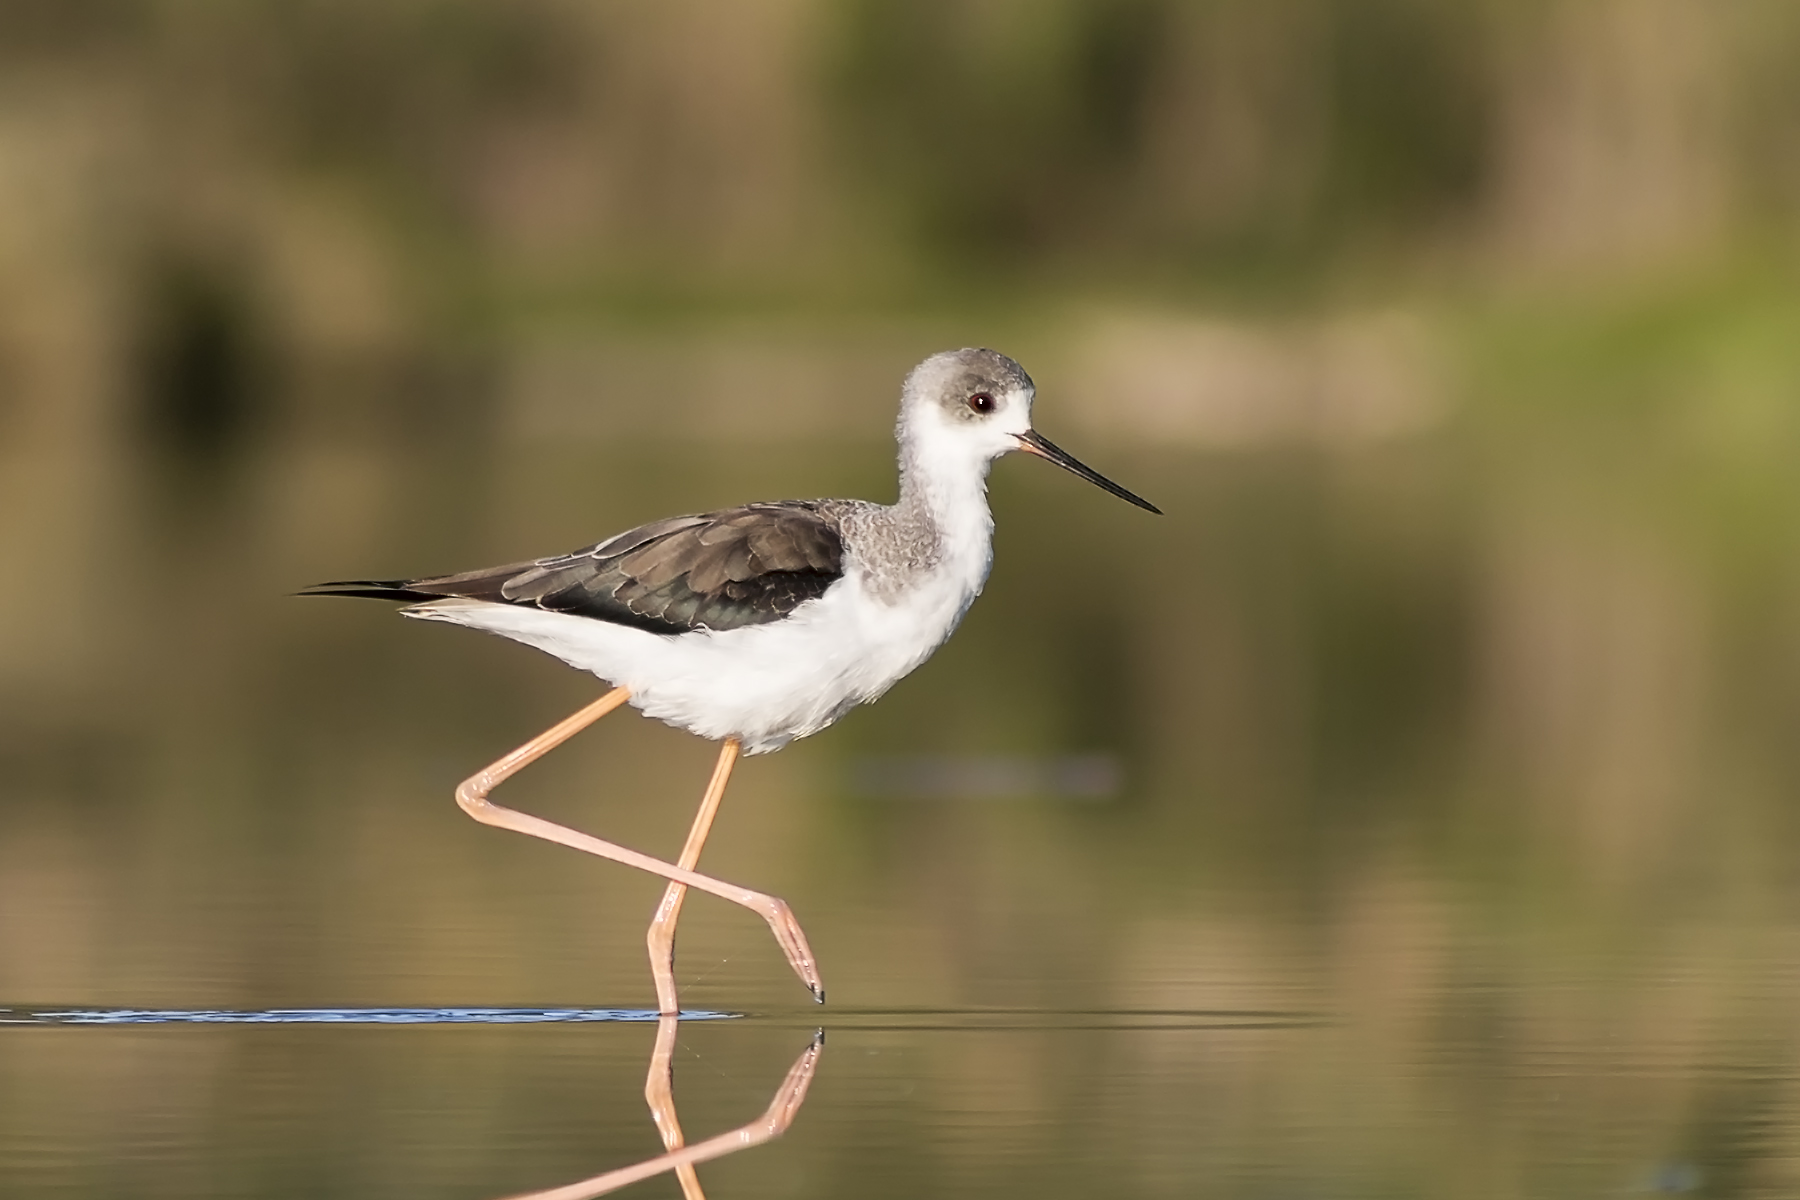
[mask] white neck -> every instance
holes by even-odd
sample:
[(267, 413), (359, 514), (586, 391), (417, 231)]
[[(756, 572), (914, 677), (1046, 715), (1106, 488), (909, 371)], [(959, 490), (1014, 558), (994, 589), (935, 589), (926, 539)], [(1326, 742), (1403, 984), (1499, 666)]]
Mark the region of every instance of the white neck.
[(900, 498), (896, 508), (902, 520), (928, 525), (935, 532), (942, 557), (960, 564), (976, 573), (975, 588), (984, 580), (991, 557), (992, 517), (985, 488), (992, 459), (955, 439), (913, 433), (901, 439), (900, 462)]

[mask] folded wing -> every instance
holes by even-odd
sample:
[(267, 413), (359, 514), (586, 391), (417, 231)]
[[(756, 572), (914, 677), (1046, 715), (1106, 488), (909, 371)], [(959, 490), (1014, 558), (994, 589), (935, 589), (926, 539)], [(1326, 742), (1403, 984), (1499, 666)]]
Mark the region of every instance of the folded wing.
[(843, 544), (837, 521), (816, 503), (798, 501), (752, 505), (650, 523), (571, 554), (458, 574), (409, 580), (349, 581), (317, 585), (303, 594), (352, 595), (418, 602), (460, 598), (528, 606), (625, 625), (657, 633), (678, 634), (704, 628), (719, 631), (776, 621), (823, 593), (843, 575)]

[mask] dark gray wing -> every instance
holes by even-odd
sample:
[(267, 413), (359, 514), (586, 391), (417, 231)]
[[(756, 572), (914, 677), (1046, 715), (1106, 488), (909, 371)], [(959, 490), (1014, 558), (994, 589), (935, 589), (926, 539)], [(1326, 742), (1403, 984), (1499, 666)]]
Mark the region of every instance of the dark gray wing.
[(678, 634), (701, 628), (722, 631), (781, 619), (806, 601), (820, 596), (843, 574), (843, 544), (837, 521), (813, 501), (758, 504), (653, 522), (567, 555), (447, 576), (391, 581), (354, 581), (308, 588), (308, 594), (359, 595), (418, 601), (457, 597), (529, 606), (602, 620), (659, 633)]

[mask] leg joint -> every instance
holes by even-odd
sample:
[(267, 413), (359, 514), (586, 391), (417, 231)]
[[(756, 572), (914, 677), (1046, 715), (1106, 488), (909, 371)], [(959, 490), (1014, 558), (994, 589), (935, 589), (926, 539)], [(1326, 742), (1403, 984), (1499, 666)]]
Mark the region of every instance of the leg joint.
[(455, 796), (458, 806), (470, 816), (484, 823), (488, 823), (488, 816), (494, 808), (488, 797), (493, 785), (486, 773), (482, 772), (463, 781), (456, 789)]

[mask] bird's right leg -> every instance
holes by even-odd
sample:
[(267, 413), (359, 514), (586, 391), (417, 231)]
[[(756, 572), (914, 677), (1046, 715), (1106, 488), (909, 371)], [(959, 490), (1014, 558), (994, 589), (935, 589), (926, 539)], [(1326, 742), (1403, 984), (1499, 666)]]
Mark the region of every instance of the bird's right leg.
[[(667, 887), (646, 935), (652, 974), (661, 1014), (670, 1014), (679, 1011), (673, 964), (675, 930), (686, 893), (686, 887), (673, 881)], [(677, 862), (682, 869), (693, 870), (697, 865), (701, 851), (717, 813), (722, 796), (740, 752), (740, 742), (735, 738), (726, 738), (723, 743), (717, 763), (692, 827)]]
[(717, 896), (752, 910), (765, 919), (790, 964), (818, 1001), (823, 999), (822, 983), (805, 937), (787, 904), (776, 897), (730, 884), (551, 822), (494, 804), (488, 797), (492, 790), (511, 776), (625, 702), (630, 694), (627, 688), (618, 688), (464, 781), (455, 791), (458, 805), (478, 822), (514, 830), (633, 867)]

